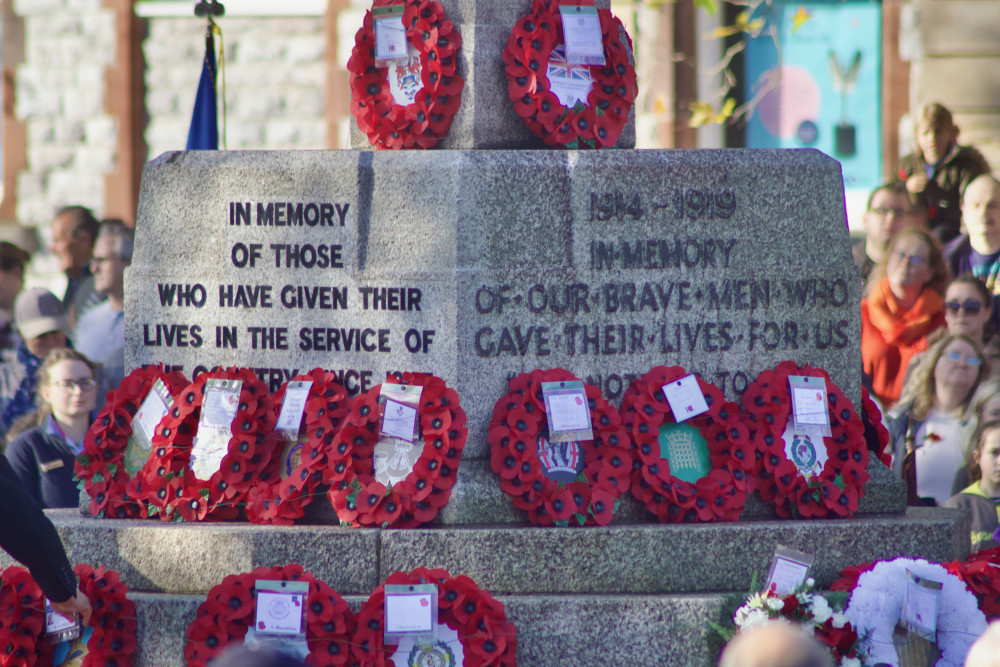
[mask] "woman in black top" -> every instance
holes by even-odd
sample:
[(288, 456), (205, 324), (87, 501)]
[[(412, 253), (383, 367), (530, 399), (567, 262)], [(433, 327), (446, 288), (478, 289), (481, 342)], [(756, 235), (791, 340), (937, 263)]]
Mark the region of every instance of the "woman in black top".
[(74, 476), (75, 457), (82, 451), (83, 441), (90, 424), (90, 414), (96, 403), (96, 384), (94, 378), (94, 367), (84, 355), (67, 348), (58, 348), (49, 352), (38, 372), (39, 383), (38, 388), (39, 404), (38, 425), (21, 434), (8, 446), (6, 457), (25, 490), (42, 508), (77, 507), (79, 502), (79, 492)]

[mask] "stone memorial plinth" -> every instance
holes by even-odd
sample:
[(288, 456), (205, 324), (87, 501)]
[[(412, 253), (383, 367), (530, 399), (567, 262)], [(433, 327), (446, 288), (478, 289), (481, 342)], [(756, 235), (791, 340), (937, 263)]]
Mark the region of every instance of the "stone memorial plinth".
[[(538, 368), (564, 367), (597, 387), (615, 404), (633, 379), (655, 365), (680, 365), (709, 379), (735, 400), (759, 372), (787, 359), (826, 369), (857, 406), (860, 397), (859, 288), (845, 224), (839, 164), (815, 151), (557, 151), (315, 152), (194, 152), (165, 154), (145, 166), (133, 263), (127, 274), (126, 311), (127, 367), (158, 362), (181, 369), (190, 377), (216, 365), (250, 367), (275, 390), (288, 378), (318, 366), (336, 373), (351, 393), (366, 390), (393, 372), (417, 371), (438, 374), (458, 390), (470, 429), (456, 496), (443, 518), (456, 524), (518, 520), (487, 470), (487, 425), (512, 376)], [(473, 484), (479, 493), (463, 493), (461, 484)]]
[[(465, 81), (461, 104), (448, 133), (438, 144), (438, 148), (459, 150), (478, 149), (540, 149), (546, 147), (541, 139), (535, 136), (516, 113), (509, 97), (504, 64), (501, 58), (511, 30), (519, 18), (531, 10), (533, 0), (440, 0), (446, 15), (462, 38), (462, 45), (456, 54), (458, 75)], [(631, 148), (635, 146), (635, 123), (633, 110), (615, 148)], [(356, 149), (370, 149), (371, 145), (352, 117), (351, 122), (350, 146)], [(611, 0), (595, 0), (596, 7), (604, 9), (609, 8)]]

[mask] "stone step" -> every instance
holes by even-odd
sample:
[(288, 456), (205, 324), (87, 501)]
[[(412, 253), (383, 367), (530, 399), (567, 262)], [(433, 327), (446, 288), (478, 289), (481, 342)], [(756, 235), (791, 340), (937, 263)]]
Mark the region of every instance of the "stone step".
[[(228, 574), (247, 572), (257, 567), (299, 563), (343, 595), (368, 595), (389, 573), (421, 567), (439, 567), (472, 577), (482, 588), (496, 594), (654, 594), (748, 590), (753, 575), (764, 576), (776, 546), (783, 545), (816, 555), (812, 573), (820, 586), (829, 583), (844, 566), (900, 555), (946, 561), (965, 557), (969, 551), (970, 519), (966, 511), (938, 508), (909, 508), (904, 514), (864, 515), (845, 520), (807, 521), (746, 521), (726, 524), (678, 525), (642, 524), (572, 529), (504, 526), (436, 527), (405, 530), (353, 529), (328, 526), (275, 527), (246, 524), (189, 524), (152, 521), (93, 519), (70, 509), (49, 511), (73, 562), (101, 565), (117, 570), (132, 591), (204, 594)], [(11, 562), (5, 553), (0, 563), (5, 566)]]
[[(523, 667), (603, 667), (608, 664), (631, 665), (656, 665), (670, 667), (702, 667), (716, 664), (721, 642), (712, 638), (709, 621), (720, 622), (733, 603), (727, 594), (698, 595), (496, 595), (505, 606), (508, 620), (517, 626), (517, 664)], [(136, 604), (139, 625), (137, 650), (133, 657), (134, 667), (183, 667), (187, 627), (193, 620), (204, 596), (134, 593), (129, 596)], [(355, 612), (367, 598), (362, 596), (344, 596)]]

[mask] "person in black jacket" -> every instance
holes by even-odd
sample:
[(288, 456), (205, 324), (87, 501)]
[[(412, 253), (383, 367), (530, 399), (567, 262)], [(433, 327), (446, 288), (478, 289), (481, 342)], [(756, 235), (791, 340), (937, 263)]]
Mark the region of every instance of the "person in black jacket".
[(74, 613), (79, 613), (85, 626), (89, 621), (92, 609), (88, 598), (78, 589), (75, 576), (54, 526), (38, 505), (24, 490), (6, 459), (0, 456), (0, 513), (5, 518), (0, 523), (0, 546), (12, 556), (27, 566), (32, 577), (52, 604), (54, 610), (70, 619)]
[(6, 456), (25, 490), (42, 508), (75, 507), (79, 505), (79, 492), (74, 477), (75, 457), (82, 452), (84, 439), (90, 424), (90, 414), (96, 402), (96, 383), (94, 377), (94, 367), (85, 356), (69, 348), (58, 348), (49, 352), (38, 372), (40, 406), (38, 425), (23, 433), (9, 444)]

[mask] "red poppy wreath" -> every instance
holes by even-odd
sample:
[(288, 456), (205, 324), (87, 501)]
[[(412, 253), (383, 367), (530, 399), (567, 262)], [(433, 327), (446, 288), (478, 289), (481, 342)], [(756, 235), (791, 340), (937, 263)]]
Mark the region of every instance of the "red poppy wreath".
[[(465, 576), (452, 577), (446, 570), (418, 568), (408, 573), (396, 572), (374, 591), (356, 616), (357, 627), (352, 652), (357, 663), (381, 667), (394, 664), (463, 665), (467, 667), (516, 665), (516, 627), (507, 621), (503, 604), (478, 587), (473, 580)], [(437, 639), (432, 643), (415, 643), (405, 640), (397, 645), (384, 645), (385, 585), (414, 585), (432, 584), (438, 587)], [(402, 653), (402, 661), (397, 661), (392, 658), (397, 652)]]
[(617, 410), (602, 397), (600, 388), (584, 384), (589, 404), (594, 439), (578, 442), (550, 443), (548, 437), (548, 424), (541, 383), (578, 379), (562, 368), (521, 374), (511, 381), (508, 393), (496, 403), (488, 434), (491, 451), (491, 467), (500, 477), (501, 488), (511, 497), (515, 506), (528, 512), (528, 518), (533, 524), (567, 526), (594, 524), (605, 525), (610, 522), (619, 504), (619, 498), (629, 487), (632, 464), (627, 431)]
[[(336, 381), (336, 376), (317, 367), (308, 374), (297, 376), (290, 381), (312, 381), (302, 415), (302, 428), (306, 440), (300, 443), (287, 442), (280, 456), (272, 456), (264, 479), (258, 479), (250, 489), (247, 497), (246, 514), (249, 520), (255, 523), (289, 525), (304, 514), (304, 508), (312, 501), (318, 485), (332, 483), (325, 473), (329, 470), (328, 457), (335, 437), (349, 412), (349, 402), (346, 389)], [(286, 382), (274, 396), (275, 412), (280, 415), (288, 387)]]
[[(381, 440), (381, 384), (353, 398), (349, 415), (327, 454), (327, 468), (324, 475), (331, 485), (327, 494), (342, 524), (355, 526), (412, 527), (431, 521), (448, 502), (468, 433), (465, 413), (460, 404), (458, 394), (439, 377), (421, 373), (404, 373), (401, 380), (389, 375), (386, 383), (419, 386), (421, 390), (417, 412), (419, 434), (412, 443), (397, 439)], [(385, 467), (375, 461), (376, 447), (381, 441), (387, 445)]]
[(456, 72), (456, 54), (461, 45), (461, 37), (444, 15), (444, 10), (440, 2), (429, 0), (375, 0), (374, 7), (404, 5), (403, 22), (408, 42), (418, 53), (420, 57), (390, 64), (388, 68), (376, 67), (373, 11), (366, 12), (362, 28), (356, 34), (354, 47), (347, 66), (350, 73), (351, 112), (372, 145), (379, 149), (430, 148), (446, 135), (460, 106), (464, 81)]
[[(200, 374), (197, 379), (179, 392), (173, 408), (161, 422), (154, 436), (152, 455), (128, 488), (129, 495), (147, 499), (149, 516), (157, 515), (163, 520), (226, 520), (238, 518), (241, 507), (252, 484), (259, 478), (267, 483), (269, 464), (276, 448), (274, 436), (275, 414), (273, 400), (265, 384), (249, 369), (235, 368), (219, 369)], [(219, 466), (207, 479), (197, 478), (190, 464), (206, 392), (206, 383), (210, 380), (241, 380), (241, 385), (229, 440)]]
[(633, 451), (632, 494), (663, 522), (709, 522), (738, 520), (752, 483), (751, 473), (755, 460), (755, 452), (746, 426), (740, 418), (738, 405), (727, 401), (718, 387), (697, 377), (698, 387), (709, 410), (678, 423), (664, 394), (663, 386), (676, 382), (690, 374), (683, 368), (658, 366), (634, 381), (624, 395), (621, 410), (622, 418), (630, 433)]
[[(606, 65), (572, 66), (566, 62), (562, 33), (562, 21), (559, 4), (582, 4), (577, 0), (534, 0), (531, 12), (519, 19), (510, 35), (503, 55), (508, 81), (508, 92), (516, 112), (534, 133), (548, 145), (574, 149), (614, 147), (627, 121), (637, 93), (637, 84), (631, 42), (621, 22), (606, 9), (598, 10)], [(592, 80), (590, 91), (581, 100), (575, 86), (562, 86), (562, 79), (577, 84)]]
[(260, 580), (302, 581), (309, 583), (305, 628), (309, 651), (308, 664), (314, 667), (338, 666), (348, 664), (353, 626), (350, 609), (342, 597), (327, 584), (315, 578), (311, 572), (304, 572), (301, 565), (291, 564), (281, 567), (257, 568), (253, 572), (226, 576), (221, 583), (210, 590), (206, 601), (199, 606), (195, 619), (188, 627), (184, 653), (188, 667), (205, 667), (229, 645), (242, 642), (249, 628), (255, 621), (256, 604), (255, 583)]
[(127, 488), (132, 479), (126, 455), (133, 432), (133, 419), (157, 380), (162, 380), (170, 394), (175, 396), (189, 382), (179, 371), (164, 373), (160, 365), (134, 369), (122, 382), (118, 388), (109, 392), (105, 406), (98, 414), (83, 443), (83, 452), (76, 458), (75, 473), (91, 499), (89, 506), (91, 514), (96, 517), (133, 518), (144, 514), (142, 499), (129, 495)]
[[(743, 394), (743, 406), (750, 414), (751, 435), (756, 448), (756, 463), (757, 487), (763, 500), (774, 504), (778, 516), (807, 518), (852, 516), (856, 512), (869, 476), (866, 471), (869, 456), (864, 436), (864, 428), (851, 403), (831, 380), (825, 371), (785, 361), (772, 370), (764, 370)], [(792, 432), (789, 376), (806, 376), (819, 377), (825, 380), (831, 435), (822, 439), (822, 446)], [(802, 471), (805, 463), (811, 463), (815, 469), (821, 468), (817, 474), (805, 476)], [(806, 448), (808, 456), (796, 454), (799, 448)]]
[(0, 664), (4, 667), (27, 667), (67, 663), (70, 658), (83, 667), (129, 667), (132, 663), (131, 657), (136, 648), (137, 621), (134, 603), (126, 598), (127, 587), (115, 571), (78, 564), (74, 569), (80, 588), (90, 601), (93, 609), (90, 621), (78, 640), (58, 644), (44, 641), (46, 619), (44, 594), (24, 567), (10, 566), (2, 574), (3, 585), (0, 589)]

